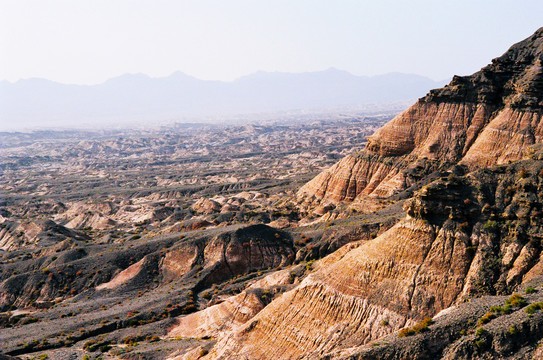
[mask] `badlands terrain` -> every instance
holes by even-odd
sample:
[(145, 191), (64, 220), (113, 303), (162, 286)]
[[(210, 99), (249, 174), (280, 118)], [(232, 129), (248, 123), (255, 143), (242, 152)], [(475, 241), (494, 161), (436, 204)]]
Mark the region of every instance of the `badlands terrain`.
[(0, 291), (2, 353), (7, 357), (49, 359), (542, 359), (543, 351), (543, 27), (471, 76), (455, 76), (447, 86), (432, 91), (381, 127), (391, 115), (349, 117), (296, 125), (208, 127), (189, 126), (152, 132), (44, 132), (3, 135)]
[[(340, 247), (351, 235), (329, 241), (322, 247), (311, 247), (309, 238), (298, 239), (294, 245), (291, 234), (272, 230), (295, 227), (299, 223), (318, 223), (338, 217), (340, 212), (335, 207), (302, 209), (295, 201), (295, 191), (313, 176), (354, 150), (362, 148), (368, 136), (393, 117), (393, 112), (368, 116), (333, 115), (322, 120), (300, 119), (293, 124), (282, 122), (241, 126), (183, 124), (152, 131), (43, 131), (2, 134), (2, 204), (0, 239), (2, 290), (2, 351), (14, 354), (34, 353), (44, 348), (70, 347), (68, 352), (82, 358), (87, 352), (77, 352), (72, 344), (84, 333), (81, 340), (92, 341), (98, 336), (113, 336), (117, 340), (109, 341), (123, 347), (122, 339), (132, 336), (141, 339), (166, 335), (167, 326), (177, 314), (193, 312), (244, 290), (248, 283), (264, 277), (276, 268), (317, 258)], [(221, 267), (206, 275), (204, 256), (220, 257), (220, 249), (210, 250), (214, 255), (204, 253), (205, 243), (242, 234), (238, 242), (255, 257), (263, 251), (262, 258), (252, 260), (238, 268), (228, 259), (226, 268)], [(144, 260), (154, 257), (153, 275), (128, 286)], [(177, 348), (155, 341), (142, 356), (156, 358)], [(147, 319), (141, 322), (154, 330), (143, 336), (139, 322), (142, 316)], [(173, 272), (167, 275), (161, 269), (163, 261), (170, 262)], [(262, 234), (270, 238), (273, 249), (264, 249)], [(283, 237), (288, 241), (276, 250), (274, 242)], [(189, 269), (192, 273), (186, 280), (176, 278)], [(116, 351), (131, 354), (139, 351), (137, 347)], [(189, 261), (195, 251), (202, 252), (194, 264)], [(367, 225), (379, 229), (376, 216)], [(251, 224), (269, 224), (275, 228), (261, 226), (244, 228)], [(112, 326), (113, 316), (125, 323)], [(182, 343), (192, 344), (193, 340), (182, 339)], [(114, 289), (117, 295), (107, 296)]]

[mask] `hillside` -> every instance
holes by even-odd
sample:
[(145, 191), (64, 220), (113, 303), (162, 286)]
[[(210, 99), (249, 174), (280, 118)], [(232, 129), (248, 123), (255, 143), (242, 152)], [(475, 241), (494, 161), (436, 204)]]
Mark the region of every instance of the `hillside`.
[(225, 359), (430, 360), (542, 359), (543, 351), (543, 27), (472, 76), (456, 77), (442, 89), (432, 90), (400, 115), (351, 118), (294, 125), (200, 126), (145, 132), (46, 132), (14, 134), (2, 159), (4, 196), (0, 216), (0, 325), (2, 329), (2, 352), (25, 359), (51, 358), (197, 360)]
[(432, 91), (371, 136), (365, 150), (345, 158), (300, 189), (299, 195), (305, 197), (314, 196), (323, 202), (354, 201), (360, 196), (388, 197), (415, 184), (433, 171), (458, 163), (467, 165), (471, 169), (498, 164), (504, 164), (521, 159), (528, 146), (543, 141), (543, 126), (541, 110), (543, 106), (543, 28), (529, 38), (512, 46), (505, 54), (493, 60), (491, 64), (472, 75), (463, 77), (455, 76), (447, 86)]
[[(321, 202), (356, 201), (365, 196), (388, 197), (419, 183), (432, 173), (438, 178), (419, 190), (405, 204), (406, 217), (376, 239), (350, 245), (322, 260), (323, 264), (297, 287), (278, 298), (244, 326), (219, 341), (210, 357), (223, 359), (239, 356), (262, 359), (287, 358), (319, 358), (328, 352), (361, 346), (402, 328), (411, 326), (448, 308), (482, 295), (512, 294), (522, 284), (536, 278), (540, 280), (541, 195), (542, 155), (534, 145), (542, 142), (543, 79), (543, 27), (529, 38), (513, 46), (503, 55), (475, 74), (467, 77), (457, 77), (442, 89), (432, 91), (369, 138), (367, 147), (355, 156), (348, 156), (300, 189), (298, 197), (312, 197)], [(444, 339), (441, 348), (430, 355), (424, 348), (414, 348), (407, 358), (479, 358), (478, 348), (464, 349), (453, 357), (442, 355), (448, 343)], [(541, 338), (540, 323), (537, 319), (530, 336), (531, 346)], [(388, 358), (403, 358), (401, 349), (387, 353)], [(493, 349), (501, 357), (508, 355), (497, 344)], [(533, 159), (505, 166), (530, 155)], [(476, 170), (493, 165), (503, 166), (485, 170)], [(477, 315), (472, 312), (473, 322), (477, 324)]]

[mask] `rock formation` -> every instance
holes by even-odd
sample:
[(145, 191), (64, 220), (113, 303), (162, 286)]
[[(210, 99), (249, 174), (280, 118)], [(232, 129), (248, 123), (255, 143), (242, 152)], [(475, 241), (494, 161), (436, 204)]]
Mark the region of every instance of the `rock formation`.
[(490, 170), (482, 170), (459, 176), (452, 173), (424, 187), (411, 199), (405, 203), (406, 218), (375, 239), (364, 242), (350, 250), (344, 248), (343, 255), (331, 254), (332, 260), (325, 258), (322, 265), (298, 286), (275, 300), (237, 331), (221, 339), (209, 357), (223, 359), (241, 356), (249, 358), (270, 359), (318, 358), (329, 352), (360, 346), (434, 315), (469, 298), (483, 294), (510, 294), (518, 285), (533, 279), (541, 281), (542, 253), (539, 245), (543, 223), (540, 215), (543, 205), (540, 195), (543, 189), (543, 153), (536, 152), (535, 158)]
[(253, 317), (266, 305), (267, 295), (273, 294), (274, 287), (288, 286), (291, 282), (291, 277), (288, 270), (284, 270), (275, 272), (249, 286), (248, 289), (239, 294), (222, 299), (220, 303), (208, 307), (198, 312), (185, 316), (179, 317), (174, 327), (169, 330), (168, 334), (168, 338), (180, 336), (187, 337), (214, 337), (238, 327), (244, 324)]
[[(7, 197), (0, 212), (0, 322), (3, 353), (39, 357), (47, 350), (52, 358), (83, 358), (96, 350), (118, 358), (219, 359), (462, 359), (539, 359), (543, 354), (543, 145), (542, 28), (473, 76), (455, 77), (448, 86), (431, 92), (372, 136), (364, 150), (345, 158), (300, 189), (297, 203), (292, 202), (292, 183), (255, 180), (262, 175), (262, 161), (242, 173), (254, 185), (243, 184), (222, 170), (241, 162), (224, 162), (228, 156), (215, 159), (210, 145), (197, 154), (209, 171), (205, 187), (177, 174), (176, 159), (149, 157), (172, 172), (167, 176), (157, 176), (156, 167), (148, 168), (143, 183), (134, 182), (132, 170), (120, 182), (99, 184), (108, 176), (99, 163), (93, 201), (81, 199), (90, 195), (85, 182), (71, 184), (81, 191), (76, 197), (48, 199), (48, 182), (22, 180), (24, 193)], [(145, 141), (136, 141), (143, 157), (132, 158), (128, 150), (119, 156), (138, 160), (124, 164), (130, 169), (148, 164)], [(90, 151), (106, 151), (99, 141), (79, 144)], [(23, 215), (15, 210), (38, 192), (44, 197), (26, 204)], [(12, 179), (21, 165), (14, 152)], [(240, 148), (258, 152), (241, 137)], [(103, 196), (101, 189), (116, 189), (112, 195)], [(275, 223), (281, 230), (257, 223)], [(210, 184), (228, 178), (228, 184)], [(22, 189), (13, 181), (10, 189)], [(362, 215), (354, 205), (365, 208)]]
[[(300, 198), (313, 196), (323, 202), (354, 201), (365, 195), (386, 197), (410, 186), (437, 169), (441, 170), (441, 177), (418, 190), (403, 206), (408, 215), (392, 228), (376, 238), (322, 260), (322, 265), (298, 286), (275, 300), (238, 330), (220, 339), (207, 358), (309, 359), (320, 358), (333, 351), (338, 354), (344, 349), (351, 349), (351, 354), (364, 350), (364, 345), (447, 309), (475, 296), (486, 294), (509, 294), (521, 284), (534, 279), (541, 281), (540, 244), (542, 224), (543, 154), (537, 144), (543, 141), (543, 125), (541, 118), (543, 107), (543, 27), (529, 38), (513, 46), (502, 56), (472, 76), (456, 78), (445, 88), (433, 91), (369, 138), (367, 148), (357, 155), (349, 156), (305, 185), (299, 192)], [(422, 348), (413, 348), (411, 353), (384, 347), (391, 358), (435, 359)], [(451, 349), (451, 353), (467, 359), (477, 358), (472, 346), (468, 351)], [(539, 329), (533, 331), (536, 343), (541, 338)], [(528, 154), (532, 159), (505, 165), (521, 159)], [(491, 169), (475, 170), (490, 165), (504, 165)], [(369, 359), (375, 357), (359, 355), (352, 358)], [(534, 327), (541, 327), (541, 322), (535, 321)]]
[(315, 178), (300, 189), (298, 195), (303, 198), (314, 196), (322, 202), (354, 201), (360, 196), (372, 195), (378, 197), (387, 197), (410, 186), (421, 177), (444, 165), (461, 162), (472, 169), (495, 164), (503, 164), (521, 159), (528, 146), (543, 141), (542, 109), (543, 105), (543, 27), (529, 38), (512, 46), (505, 54), (471, 76), (455, 76), (450, 84), (441, 89), (433, 90), (368, 138), (368, 145), (360, 153), (348, 156)]
[(208, 241), (183, 242), (167, 253), (164, 258), (162, 265), (165, 280), (183, 276), (195, 268), (199, 268), (204, 278), (202, 283), (209, 284), (222, 281), (238, 275), (257, 270), (282, 266), (292, 263), (295, 255), (292, 240), (288, 234), (282, 231), (274, 229), (264, 225), (253, 225), (230, 232), (223, 233)]

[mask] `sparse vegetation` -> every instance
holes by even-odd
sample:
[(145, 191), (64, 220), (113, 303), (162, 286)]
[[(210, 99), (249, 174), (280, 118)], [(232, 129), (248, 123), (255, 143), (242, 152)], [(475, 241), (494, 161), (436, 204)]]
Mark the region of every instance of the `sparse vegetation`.
[(485, 329), (481, 327), (477, 329), (475, 333), (476, 337), (475, 344), (477, 348), (482, 349), (486, 348), (488, 345), (488, 340), (489, 332)]
[(489, 220), (484, 224), (483, 229), (489, 232), (494, 233), (498, 231), (499, 230), (499, 226), (497, 222), (493, 220)]
[(478, 326), (484, 325), (485, 324), (489, 322), (497, 316), (494, 313), (490, 312), (488, 313), (487, 313), (478, 320), (477, 325)]
[(538, 291), (533, 287), (527, 287), (525, 291), (526, 294), (532, 294)]
[(510, 298), (506, 300), (506, 304), (516, 307), (522, 307), (526, 305), (527, 303), (526, 299), (520, 295), (518, 294), (512, 294)]
[(529, 314), (533, 314), (538, 311), (543, 309), (543, 302), (537, 302), (539, 303), (534, 303), (527, 306), (525, 310), (526, 313)]
[(206, 349), (201, 349), (200, 354), (199, 352), (199, 357), (202, 357), (208, 354), (208, 350)]
[(426, 318), (414, 326), (402, 329), (399, 333), (399, 337), (403, 337), (415, 335), (423, 332), (427, 331), (429, 326), (433, 324), (434, 322), (432, 318)]
[(502, 315), (507, 314), (509, 314), (512, 310), (512, 306), (509, 304), (507, 304), (503, 306), (494, 306), (489, 308), (489, 311), (493, 313)]

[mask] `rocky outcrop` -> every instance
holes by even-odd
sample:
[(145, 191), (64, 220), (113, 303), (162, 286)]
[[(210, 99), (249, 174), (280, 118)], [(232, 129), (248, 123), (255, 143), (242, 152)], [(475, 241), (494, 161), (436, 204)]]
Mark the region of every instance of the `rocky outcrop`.
[[(439, 359), (446, 360), (505, 359), (541, 359), (541, 341), (543, 337), (543, 320), (540, 311), (532, 311), (543, 299), (539, 287), (533, 287), (526, 293), (527, 286), (521, 289), (523, 301), (522, 306), (509, 306), (509, 310), (503, 313), (498, 310), (506, 307), (512, 296), (487, 296), (454, 306), (440, 313), (433, 318), (433, 323), (424, 331), (401, 338), (397, 333), (384, 337), (368, 346), (351, 348), (331, 352), (320, 358), (328, 360), (371, 360), (375, 359), (388, 360), (396, 359), (431, 360)], [(480, 319), (486, 319), (483, 324)]]
[(118, 274), (111, 280), (105, 283), (100, 284), (96, 288), (96, 290), (111, 289), (115, 288), (124, 284), (131, 280), (135, 277), (141, 272), (142, 268), (145, 258), (143, 259), (125, 269)]
[(490, 166), (494, 164), (505, 164), (522, 158), (530, 145), (543, 142), (543, 123), (541, 110), (537, 111), (522, 111), (518, 109), (506, 108), (499, 112), (485, 128), (474, 142), (460, 162), (471, 167), (481, 167)]
[(202, 286), (222, 281), (232, 277), (253, 271), (287, 265), (293, 262), (295, 257), (294, 246), (289, 234), (265, 225), (253, 225), (233, 231), (221, 233), (210, 240), (185, 242), (180, 244), (166, 254), (162, 263), (162, 270), (165, 280), (169, 280), (186, 275), (190, 272), (200, 271), (203, 278)]
[(264, 306), (256, 293), (250, 292), (243, 292), (243, 293), (230, 297), (218, 304), (209, 307), (201, 311), (179, 318), (176, 326), (169, 331), (168, 337), (173, 338), (181, 336), (184, 337), (213, 337), (218, 335), (220, 331), (226, 331), (241, 325), (250, 319), (260, 311)]
[(240, 357), (267, 359), (319, 358), (329, 351), (358, 346), (380, 338), (405, 326), (409, 326), (476, 295), (487, 294), (508, 294), (521, 283), (539, 275), (541, 250), (539, 244), (543, 227), (541, 215), (543, 203), (538, 195), (543, 189), (543, 162), (540, 154), (535, 156), (536, 160), (526, 160), (506, 167), (477, 171), (461, 177), (453, 173), (421, 189), (414, 198), (405, 203), (407, 217), (376, 239), (364, 242), (333, 261), (322, 260), (325, 264), (296, 287), (271, 303), (239, 330), (220, 340), (209, 357), (222, 359)]
[[(142, 239), (114, 252), (103, 251), (110, 245), (102, 244), (84, 248), (82, 242), (71, 239), (66, 239), (53, 246), (40, 250), (41, 256), (27, 256), (17, 261), (4, 262), (0, 276), (0, 309), (20, 308), (42, 302), (51, 302), (58, 298), (74, 297), (83, 292), (113, 293), (122, 294), (175, 281), (189, 283), (199, 291), (213, 284), (252, 272), (291, 264), (295, 258), (295, 248), (289, 233), (263, 225), (254, 225), (241, 228), (195, 234), (188, 238), (176, 236), (164, 237), (159, 240)], [(48, 222), (50, 231), (70, 234), (76, 231)]]
[(291, 282), (291, 276), (288, 270), (283, 270), (271, 274), (249, 286), (248, 289), (239, 294), (222, 299), (219, 303), (192, 314), (178, 318), (175, 326), (170, 329), (167, 336), (169, 338), (174, 338), (179, 336), (188, 337), (215, 337), (221, 334), (241, 326), (257, 314), (267, 304), (269, 295), (274, 293), (275, 288), (282, 286), (288, 286)]
[(344, 201), (351, 202), (361, 194), (370, 194), (374, 192), (384, 195), (389, 195), (389, 191), (378, 189), (381, 183), (390, 181), (400, 172), (400, 168), (386, 158), (365, 153), (356, 156), (352, 155), (345, 157), (336, 164), (318, 175), (299, 190), (298, 195), (303, 197), (314, 196), (319, 199), (335, 202)]
[(543, 123), (542, 119), (543, 101), (543, 27), (529, 38), (513, 46), (503, 55), (473, 75), (463, 77), (455, 76), (450, 84), (441, 89), (433, 90), (368, 138), (368, 144), (362, 152), (345, 158), (331, 168), (323, 172), (299, 190), (298, 196), (304, 198), (316, 197), (320, 202), (350, 202), (361, 196), (387, 197), (412, 185), (415, 179), (411, 175), (419, 159), (435, 163), (417, 176), (427, 175), (437, 168), (460, 162), (472, 169), (495, 164), (503, 164), (521, 159), (529, 146), (543, 141)]

